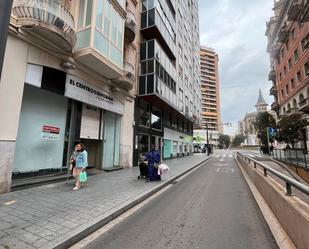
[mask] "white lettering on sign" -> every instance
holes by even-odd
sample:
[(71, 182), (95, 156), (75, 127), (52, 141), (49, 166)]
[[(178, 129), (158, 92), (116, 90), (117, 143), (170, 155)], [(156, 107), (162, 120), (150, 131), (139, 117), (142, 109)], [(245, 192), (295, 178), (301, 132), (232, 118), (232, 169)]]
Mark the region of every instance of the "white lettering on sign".
[(124, 107), (122, 103), (109, 93), (108, 93), (101, 88), (91, 84), (79, 78), (72, 75), (67, 75), (65, 92), (65, 96), (85, 103), (116, 113), (120, 114), (122, 115), (124, 111)]

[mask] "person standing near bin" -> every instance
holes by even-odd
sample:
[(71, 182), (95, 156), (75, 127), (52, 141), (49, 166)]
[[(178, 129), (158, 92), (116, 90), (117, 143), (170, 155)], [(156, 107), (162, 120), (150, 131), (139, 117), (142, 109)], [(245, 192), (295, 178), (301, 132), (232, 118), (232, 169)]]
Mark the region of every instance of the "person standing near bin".
[(158, 175), (158, 166), (161, 160), (159, 151), (156, 150), (155, 145), (152, 145), (152, 147), (150, 151), (145, 155), (145, 158), (148, 162), (148, 177), (149, 177), (148, 181), (160, 181), (162, 176)]
[(84, 145), (81, 143), (80, 143), (76, 145), (76, 149), (77, 153), (75, 161), (75, 166), (73, 170), (73, 175), (75, 178), (76, 179), (75, 186), (72, 190), (76, 190), (80, 189), (81, 184), (80, 181), (80, 173), (84, 171), (88, 165), (88, 154), (86, 150)]

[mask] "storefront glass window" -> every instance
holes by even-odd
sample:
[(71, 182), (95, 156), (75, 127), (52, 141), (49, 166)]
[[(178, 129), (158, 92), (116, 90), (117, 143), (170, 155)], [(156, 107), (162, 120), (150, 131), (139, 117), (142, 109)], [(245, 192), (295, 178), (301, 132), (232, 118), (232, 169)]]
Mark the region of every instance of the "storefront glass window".
[(141, 100), (140, 105), (139, 112), (140, 110), (139, 120), (139, 125), (143, 126), (150, 127), (150, 109), (149, 104), (145, 103), (147, 102), (142, 101)]
[(162, 128), (162, 112), (158, 109), (154, 108), (151, 116), (151, 120), (152, 128), (154, 129), (161, 130)]
[(149, 145), (149, 136), (147, 135), (139, 135), (138, 138), (138, 144), (139, 156), (141, 156), (148, 152), (150, 150)]

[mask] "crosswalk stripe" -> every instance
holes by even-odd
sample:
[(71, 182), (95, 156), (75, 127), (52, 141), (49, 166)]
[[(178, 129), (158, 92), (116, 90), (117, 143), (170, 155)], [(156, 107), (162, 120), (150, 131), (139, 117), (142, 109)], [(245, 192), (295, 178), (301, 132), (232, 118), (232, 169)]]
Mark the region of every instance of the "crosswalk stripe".
[(230, 158), (234, 156), (233, 155), (229, 155)]
[(225, 153), (223, 156), (224, 157), (226, 157)]

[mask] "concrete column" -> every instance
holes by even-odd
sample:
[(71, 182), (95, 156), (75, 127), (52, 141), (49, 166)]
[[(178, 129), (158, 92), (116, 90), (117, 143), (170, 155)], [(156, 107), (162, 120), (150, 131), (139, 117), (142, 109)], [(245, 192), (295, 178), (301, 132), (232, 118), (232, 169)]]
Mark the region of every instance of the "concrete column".
[(1, 116), (0, 128), (0, 193), (2, 193), (10, 191), (11, 185), (11, 178), (13, 166), (15, 144), (17, 135), (20, 111), (22, 99), (25, 75), (26, 71), (27, 59), (28, 44), (14, 36), (10, 35), (8, 37), (0, 86), (0, 118)]

